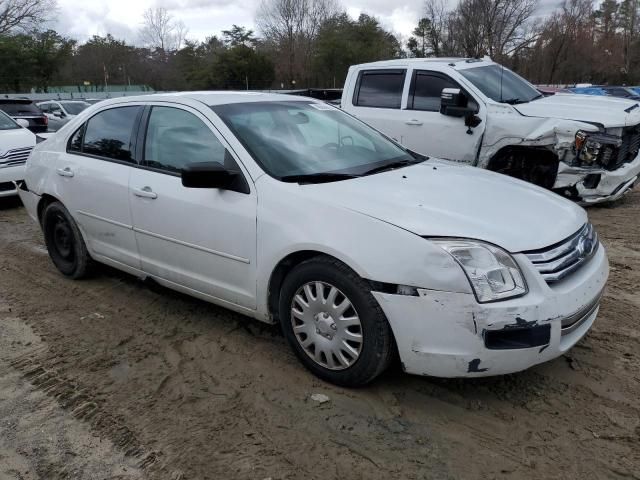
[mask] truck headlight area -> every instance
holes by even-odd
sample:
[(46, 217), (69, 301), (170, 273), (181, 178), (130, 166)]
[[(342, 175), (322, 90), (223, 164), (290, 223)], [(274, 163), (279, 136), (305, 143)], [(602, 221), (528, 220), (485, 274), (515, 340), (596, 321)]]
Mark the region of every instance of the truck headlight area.
[(576, 158), (584, 164), (591, 165), (600, 159), (602, 164), (606, 166), (622, 142), (620, 138), (612, 135), (602, 134), (590, 134), (581, 130), (575, 134), (575, 148)]
[(527, 293), (527, 286), (519, 267), (510, 255), (500, 248), (490, 244), (474, 240), (458, 239), (429, 239), (450, 254), (463, 269), (473, 289), (478, 303), (484, 303), (497, 301), (521, 296)]

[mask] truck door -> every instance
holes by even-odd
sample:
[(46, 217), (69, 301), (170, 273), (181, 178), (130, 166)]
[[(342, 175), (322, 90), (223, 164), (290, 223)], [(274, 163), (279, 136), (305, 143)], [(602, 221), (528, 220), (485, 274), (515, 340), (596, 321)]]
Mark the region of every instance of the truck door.
[[(476, 156), (479, 148), (486, 123), (486, 113), (483, 105), (467, 92), (456, 82), (444, 73), (426, 70), (414, 70), (411, 75), (406, 103), (406, 107), (398, 112), (401, 119), (399, 123), (400, 135), (399, 141), (408, 148), (426, 155), (471, 164), (475, 163)], [(441, 93), (444, 88), (459, 88), (467, 99), (467, 106), (476, 111), (476, 115), (481, 122), (474, 128), (465, 127), (465, 118), (449, 116), (440, 113)]]
[(343, 101), (343, 109), (368, 124), (397, 141), (401, 142), (401, 128), (403, 121), (401, 109), (403, 102), (403, 94), (406, 90), (407, 68), (378, 68), (380, 69), (363, 70), (359, 72), (355, 80), (355, 87), (352, 94)]

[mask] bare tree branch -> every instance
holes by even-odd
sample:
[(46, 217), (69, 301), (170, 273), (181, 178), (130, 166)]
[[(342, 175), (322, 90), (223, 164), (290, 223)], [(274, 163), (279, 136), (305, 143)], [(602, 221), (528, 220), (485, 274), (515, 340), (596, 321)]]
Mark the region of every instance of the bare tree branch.
[(28, 31), (36, 29), (51, 18), (55, 12), (56, 5), (55, 0), (0, 0), (0, 35), (4, 35), (16, 31)]

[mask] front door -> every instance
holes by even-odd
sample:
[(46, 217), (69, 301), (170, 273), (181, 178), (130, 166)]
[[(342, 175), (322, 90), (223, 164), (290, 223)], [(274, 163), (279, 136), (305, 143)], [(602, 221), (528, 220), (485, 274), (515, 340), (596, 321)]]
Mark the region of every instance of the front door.
[(462, 88), (458, 84), (445, 74), (429, 71), (417, 70), (413, 72), (408, 94), (406, 108), (400, 111), (402, 116), (400, 142), (410, 149), (426, 155), (464, 163), (474, 164), (476, 159), (485, 126), (484, 111), (469, 94), (464, 93), (468, 100), (468, 106), (477, 110), (482, 122), (477, 127), (470, 129), (465, 126), (465, 118), (447, 116), (440, 113), (441, 93), (444, 88)]
[(187, 107), (152, 106), (149, 113), (141, 167), (132, 172), (130, 183), (130, 195), (135, 233), (143, 270), (152, 276), (178, 286), (253, 310), (256, 304), (256, 196), (250, 181), (250, 193), (241, 193), (227, 190), (186, 188), (181, 184), (180, 169), (188, 163), (219, 162), (227, 167), (241, 169), (228, 150), (226, 144), (202, 114)]

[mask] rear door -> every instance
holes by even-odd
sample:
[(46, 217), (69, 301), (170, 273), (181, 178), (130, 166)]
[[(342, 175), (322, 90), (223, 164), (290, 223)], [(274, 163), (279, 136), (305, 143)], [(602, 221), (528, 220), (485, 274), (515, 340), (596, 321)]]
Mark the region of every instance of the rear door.
[(131, 267), (139, 270), (140, 264), (133, 230), (129, 198), (129, 179), (135, 163), (135, 141), (143, 107), (134, 105), (110, 108), (97, 113), (75, 131), (68, 140), (66, 152), (51, 161), (55, 162), (54, 189), (56, 194), (79, 224), (92, 253), (121, 267)]
[(352, 97), (347, 99), (348, 106), (344, 109), (348, 112), (399, 142), (403, 143), (402, 118), (401, 109), (403, 102), (407, 72), (407, 68), (389, 68), (385, 69), (379, 69), (361, 70), (356, 77)]
[[(134, 227), (143, 270), (156, 278), (193, 293), (198, 292), (209, 298), (255, 310), (256, 300), (256, 225), (257, 202), (251, 181), (247, 182), (251, 191), (245, 193), (218, 189), (186, 188), (181, 184), (180, 169), (188, 163), (218, 162), (229, 168), (244, 171), (232, 154), (228, 145), (209, 120), (200, 112), (188, 106), (175, 105), (155, 105), (148, 110), (145, 132), (141, 132), (141, 166), (133, 171), (130, 183), (130, 195)], [(249, 180), (247, 172), (242, 173)]]
[[(464, 91), (460, 85), (444, 73), (426, 70), (414, 70), (411, 75), (411, 79), (405, 108), (399, 112), (401, 119), (400, 124), (401, 136), (403, 145), (417, 152), (427, 155), (450, 160), (473, 164), (477, 155), (485, 125), (485, 108), (478, 103), (472, 95)], [(482, 121), (478, 126), (472, 129), (466, 127), (464, 118), (448, 116), (440, 113), (441, 93), (444, 88), (457, 88), (462, 90), (468, 101), (468, 106), (477, 112), (476, 114)]]

